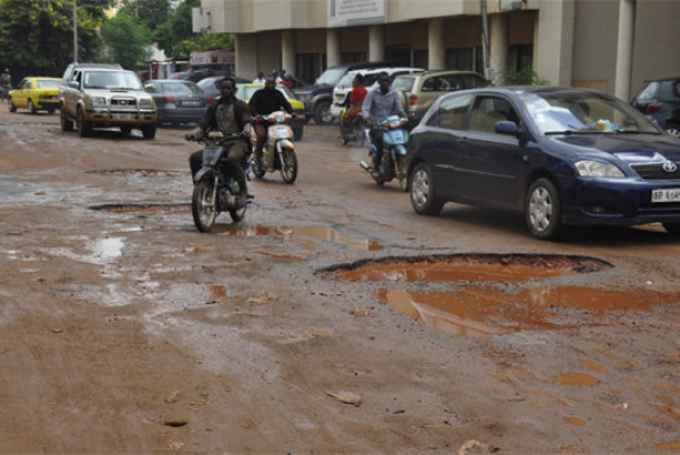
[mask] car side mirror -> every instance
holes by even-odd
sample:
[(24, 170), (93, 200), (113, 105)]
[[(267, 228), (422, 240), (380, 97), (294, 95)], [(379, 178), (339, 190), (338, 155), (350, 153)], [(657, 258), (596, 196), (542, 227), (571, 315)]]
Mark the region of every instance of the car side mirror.
[(516, 123), (511, 121), (500, 121), (495, 124), (495, 132), (498, 134), (507, 135), (518, 136), (519, 129)]
[(72, 80), (68, 82), (68, 86), (75, 89), (79, 89), (79, 82), (74, 80)]

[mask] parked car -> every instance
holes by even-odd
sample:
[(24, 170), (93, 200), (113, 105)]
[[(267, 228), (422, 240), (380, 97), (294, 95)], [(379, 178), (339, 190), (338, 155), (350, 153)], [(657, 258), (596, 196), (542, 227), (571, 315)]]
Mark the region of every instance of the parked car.
[(294, 91), (296, 95), (305, 105), (305, 114), (307, 119), (313, 118), (317, 124), (327, 124), (333, 122), (333, 117), (330, 111), (332, 103), (333, 89), (343, 76), (349, 71), (360, 69), (367, 69), (391, 66), (383, 62), (377, 62), (375, 63), (362, 63), (330, 67), (320, 75), (312, 86), (307, 87)]
[(656, 121), (660, 127), (670, 134), (680, 138), (680, 77), (671, 78), (646, 81), (642, 90), (632, 101), (633, 106)]
[(331, 108), (331, 114), (337, 118), (348, 95), (352, 90), (352, 83), (358, 74), (364, 75), (364, 86), (369, 90), (377, 86), (377, 79), (379, 74), (385, 72), (393, 78), (401, 75), (422, 73), (424, 69), (408, 67), (386, 67), (387, 68), (353, 70), (346, 73), (340, 80), (333, 90), (333, 104)]
[(181, 123), (200, 123), (203, 119), (208, 106), (208, 101), (207, 97), (197, 85), (190, 81), (186, 81), (165, 79), (163, 80), (151, 80), (146, 82), (144, 87), (147, 93), (151, 94), (157, 107), (160, 124), (166, 124), (177, 125)]
[(155, 137), (158, 118), (156, 106), (151, 96), (145, 92), (142, 84), (135, 72), (118, 69), (88, 67), (76, 67), (63, 92), (63, 106), (61, 110), (61, 126), (63, 131), (73, 130), (74, 122), (81, 137), (88, 137), (95, 127), (120, 127), (122, 133), (127, 134), (134, 128), (140, 129), (145, 139), (151, 139)]
[(398, 76), (393, 83), (393, 88), (401, 94), (403, 103), (413, 125), (418, 122), (436, 99), (445, 94), (455, 91), (487, 87), (489, 83), (484, 77), (474, 72), (466, 71), (428, 71), (417, 74)]
[[(302, 140), (304, 132), (304, 104), (296, 98), (293, 92), (282, 84), (277, 85), (277, 89), (282, 92), (289, 102), (296, 115), (290, 124), (294, 134), (294, 140), (298, 141)], [(264, 85), (251, 83), (239, 83), (237, 86), (237, 90), (236, 97), (248, 103), (256, 91), (264, 88)]]
[(444, 96), (435, 102), (412, 133), (409, 151), (409, 190), (413, 209), (420, 214), (437, 215), (448, 201), (524, 212), (528, 230), (539, 239), (556, 238), (562, 225), (633, 225), (660, 221), (670, 234), (680, 235), (680, 140), (666, 135), (648, 119), (623, 101), (595, 91), (567, 88), (480, 89), (460, 92)]
[[(214, 76), (203, 79), (198, 82), (197, 81), (197, 85), (202, 91), (207, 98), (209, 106), (217, 97), (221, 96), (219, 90), (215, 84), (218, 81), (222, 80), (225, 77), (222, 75), (220, 76)], [(250, 83), (250, 80), (238, 77), (234, 77), (237, 84), (246, 84)]]
[(9, 92), (9, 108), (10, 112), (15, 112), (19, 109), (27, 109), (31, 114), (35, 114), (39, 111), (46, 111), (50, 114), (61, 107), (60, 97), (64, 85), (62, 80), (55, 78), (27, 77), (20, 82), (16, 89)]

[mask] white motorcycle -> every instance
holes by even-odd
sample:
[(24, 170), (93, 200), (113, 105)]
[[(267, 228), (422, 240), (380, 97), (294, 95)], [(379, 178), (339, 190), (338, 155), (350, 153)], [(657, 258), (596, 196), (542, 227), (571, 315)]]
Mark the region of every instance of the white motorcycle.
[(262, 179), (266, 173), (280, 171), (283, 181), (287, 184), (293, 184), (297, 178), (298, 170), (297, 158), (293, 141), (294, 133), (289, 124), (293, 116), (283, 111), (277, 111), (265, 116), (258, 116), (255, 122), (265, 124), (268, 128), (267, 141), (263, 148), (262, 155), (262, 164), (258, 163), (253, 155), (251, 167), (253, 173), (258, 179)]

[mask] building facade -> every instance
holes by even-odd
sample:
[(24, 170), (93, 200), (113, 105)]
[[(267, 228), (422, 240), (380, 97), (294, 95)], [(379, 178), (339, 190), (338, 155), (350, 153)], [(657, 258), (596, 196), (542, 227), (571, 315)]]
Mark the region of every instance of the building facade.
[[(281, 68), (310, 82), (326, 68), (340, 64), (364, 61), (388, 61), (396, 64), (431, 69), (462, 69), (482, 72), (482, 22), (480, 14), (480, 0), (201, 0), (201, 7), (194, 15), (194, 29), (230, 33), (235, 35), (236, 71), (240, 77), (252, 77), (259, 71), (269, 72)], [(680, 12), (680, 0), (487, 0), (490, 68), (490, 76), (497, 83), (504, 83), (504, 76), (530, 68), (541, 78), (552, 84), (597, 88), (627, 99), (639, 88), (644, 80), (664, 76), (680, 75), (680, 28), (676, 25)]]

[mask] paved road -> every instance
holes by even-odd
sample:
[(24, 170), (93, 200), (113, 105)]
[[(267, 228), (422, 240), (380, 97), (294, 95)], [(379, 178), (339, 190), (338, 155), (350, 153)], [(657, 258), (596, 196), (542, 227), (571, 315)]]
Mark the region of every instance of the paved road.
[(195, 231), (188, 206), (192, 188), (186, 158), (196, 148), (183, 140), (184, 130), (161, 130), (153, 142), (105, 131), (88, 140), (60, 131), (57, 116), (10, 114), (3, 110), (0, 117), (0, 319), (4, 341), (0, 345), (0, 452), (21, 453), (455, 453), (471, 439), (509, 453), (670, 453), (680, 447), (680, 342), (677, 335), (680, 318), (680, 244), (656, 225), (635, 229), (573, 230), (562, 244), (535, 241), (526, 234), (521, 216), (450, 205), (438, 219), (414, 215), (407, 196), (393, 184), (379, 190), (357, 166), (365, 151), (339, 146), (334, 129), (309, 126), (299, 147), (300, 179), (290, 187), (273, 174), (251, 186), (256, 198), (242, 226), (219, 225), (218, 233), (204, 236)]

